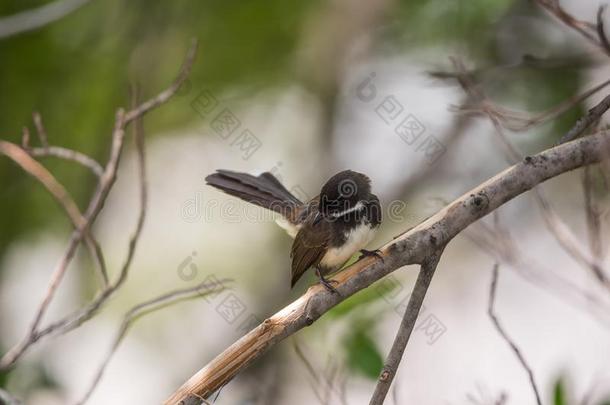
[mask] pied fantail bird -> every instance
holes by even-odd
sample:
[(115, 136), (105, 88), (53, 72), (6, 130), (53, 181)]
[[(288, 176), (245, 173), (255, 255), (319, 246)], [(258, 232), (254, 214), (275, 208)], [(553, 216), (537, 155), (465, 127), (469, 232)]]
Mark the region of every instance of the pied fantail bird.
[(378, 251), (370, 251), (363, 249), (372, 239), (382, 220), (381, 209), (378, 197), (371, 192), (370, 180), (366, 175), (350, 170), (341, 171), (333, 176), (324, 184), (319, 195), (307, 202), (302, 202), (285, 188), (271, 173), (265, 172), (257, 176), (226, 170), (219, 170), (205, 178), (207, 184), (246, 201), (281, 214), (278, 222), (294, 239), (291, 251), (292, 265), (291, 288), (307, 270), (313, 266), (320, 281), (329, 291), (337, 292), (324, 276), (339, 269), (359, 250), (363, 256), (380, 256)]

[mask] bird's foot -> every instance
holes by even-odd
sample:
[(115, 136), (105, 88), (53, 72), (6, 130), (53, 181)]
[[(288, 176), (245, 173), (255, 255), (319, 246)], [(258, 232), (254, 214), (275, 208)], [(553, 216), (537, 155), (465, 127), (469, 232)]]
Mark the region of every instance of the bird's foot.
[(340, 283), (336, 280), (327, 280), (318, 270), (316, 273), (318, 276), (320, 282), (326, 289), (328, 291), (332, 293), (339, 293), (336, 289), (332, 284), (336, 284)]
[(384, 257), (383, 259), (382, 252), (378, 249), (374, 250), (370, 251), (372, 250), (360, 249), (361, 256), (357, 259), (360, 260), (366, 257), (375, 257), (379, 259), (383, 262), (384, 262)]

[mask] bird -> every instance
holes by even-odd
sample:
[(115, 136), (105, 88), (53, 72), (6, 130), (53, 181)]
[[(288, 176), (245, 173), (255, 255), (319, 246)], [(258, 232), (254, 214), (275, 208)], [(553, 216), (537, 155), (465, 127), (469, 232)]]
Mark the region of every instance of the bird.
[(306, 202), (300, 200), (283, 186), (279, 180), (269, 171), (257, 175), (227, 170), (218, 170), (204, 178), (207, 184), (224, 192), (248, 202), (280, 214), (277, 223), (294, 239), (291, 250), (291, 289), (309, 268), (314, 268), (320, 282), (329, 292), (338, 292), (331, 283), (335, 280), (328, 280), (325, 276), (339, 270), (357, 252), (361, 253), (360, 260), (364, 257), (373, 256), (383, 260), (379, 250), (368, 250), (364, 249), (374, 236), (382, 221), (381, 205), (377, 196), (371, 192), (371, 181), (367, 175), (351, 170), (344, 170), (332, 176), (322, 187), (319, 195)]

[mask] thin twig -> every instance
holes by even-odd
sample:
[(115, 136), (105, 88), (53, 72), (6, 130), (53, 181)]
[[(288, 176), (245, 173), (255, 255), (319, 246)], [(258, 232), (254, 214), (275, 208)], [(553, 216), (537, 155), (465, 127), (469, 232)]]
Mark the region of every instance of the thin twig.
[(28, 127), (26, 126), (25, 125), (22, 129), (22, 147), (24, 150), (28, 150), (30, 147), (30, 132)]
[(82, 405), (88, 400), (99, 383), (107, 366), (126, 334), (132, 324), (141, 317), (158, 310), (175, 304), (182, 301), (204, 296), (212, 292), (218, 292), (219, 285), (223, 289), (230, 280), (226, 279), (210, 284), (210, 281), (205, 281), (193, 287), (175, 290), (138, 304), (125, 313), (121, 324), (110, 349), (102, 361), (95, 375), (86, 392), (81, 399), (76, 402), (76, 405)]
[[(301, 346), (301, 344), (295, 336), (293, 342), (293, 347), (298, 358), (304, 365), (311, 379), (310, 385), (314, 394), (320, 403), (323, 404), (330, 402), (327, 396), (333, 391), (341, 398), (341, 402), (344, 402), (341, 388), (337, 388), (333, 382), (333, 379), (326, 376), (320, 378), (317, 371), (308, 358)], [(323, 390), (325, 394), (320, 393), (320, 390)], [(327, 360), (332, 361), (331, 356)]]
[(33, 157), (46, 157), (50, 156), (72, 161), (73, 161), (85, 167), (98, 177), (101, 177), (103, 173), (103, 168), (95, 159), (83, 153), (63, 147), (55, 146), (49, 146), (45, 148), (31, 148), (27, 150)]
[(311, 379), (310, 384), (312, 391), (320, 403), (323, 403), (323, 399), (319, 391), (320, 381), (318, 374), (309, 360), (303, 351), (296, 337), (293, 340), (293, 347), (298, 359), (303, 363)]
[(610, 309), (607, 304), (592, 292), (578, 285), (567, 278), (561, 273), (554, 272), (552, 268), (547, 267), (543, 264), (529, 258), (528, 252), (519, 248), (508, 230), (496, 226), (493, 230), (487, 229), (483, 221), (479, 221), (468, 229), (464, 231), (464, 235), (495, 260), (512, 268), (527, 281), (552, 294), (557, 298), (588, 315), (593, 316), (606, 327), (610, 327)]
[(527, 373), (529, 378), (530, 384), (535, 395), (537, 405), (543, 405), (540, 396), (531, 367), (528, 364), (525, 358), (518, 347), (511, 338), (510, 338), (497, 317), (494, 312), (494, 307), (497, 285), (499, 264), (495, 263), (493, 268), (493, 272), (489, 295), (488, 314), (492, 321), (496, 329), (503, 339), (510, 347)]
[(15, 397), (5, 390), (1, 388), (0, 389), (0, 404), (7, 405), (21, 405), (22, 401)]
[[(84, 321), (89, 319), (123, 282), (133, 254), (135, 243), (142, 227), (144, 209), (139, 217), (135, 235), (130, 241), (128, 253), (128, 257), (117, 282), (106, 287), (98, 297), (87, 307), (52, 324), (40, 331), (37, 330), (43, 315), (48, 307), (70, 262), (74, 256), (78, 245), (82, 237), (83, 230), (77, 229), (72, 234), (65, 252), (51, 279), (48, 289), (38, 311), (29, 333), (25, 339), (6, 353), (0, 360), (0, 369), (6, 368), (14, 364), (21, 355), (34, 343), (44, 336), (67, 324), (70, 325), (69, 330), (79, 325)], [(124, 139), (124, 114), (121, 108), (117, 114), (110, 157), (103, 174), (85, 215), (85, 229), (87, 229), (97, 216), (115, 179)]]
[(607, 80), (587, 90), (580, 94), (572, 96), (553, 107), (540, 113), (533, 115), (518, 111), (511, 110), (498, 105), (487, 99), (482, 105), (465, 107), (458, 107), (458, 110), (466, 113), (491, 114), (496, 118), (501, 121), (503, 126), (512, 131), (520, 132), (525, 131), (548, 122), (559, 117), (585, 100), (610, 85), (610, 80)]
[[(588, 269), (604, 287), (610, 289), (610, 282), (605, 275), (602, 263), (594, 258), (590, 257), (570, 229), (552, 207), (541, 187), (536, 187), (531, 191), (540, 209), (548, 229), (565, 251), (579, 263)], [(482, 110), (492, 123), (500, 141), (505, 149), (510, 162), (514, 163), (523, 160), (523, 154), (510, 142), (498, 120), (496, 115), (485, 107), (487, 103), (487, 98), (482, 89), (478, 88), (470, 81), (470, 77), (466, 75), (463, 63), (457, 58), (452, 59), (456, 71), (462, 73), (460, 83), (464, 90), (481, 101)], [(586, 116), (578, 120), (574, 127), (568, 133), (587, 129), (589, 125), (582, 127), (585, 118), (590, 117), (593, 110), (597, 120), (610, 105), (610, 94), (606, 99), (589, 111)], [(606, 103), (608, 107), (602, 108)]]
[(606, 5), (601, 5), (598, 9), (597, 16), (597, 29), (598, 37), (602, 46), (605, 48), (606, 53), (610, 54), (610, 43), (605, 32), (605, 28), (603, 20), (603, 14), (606, 8)]
[(180, 88), (189, 75), (197, 54), (198, 42), (194, 37), (191, 42), (191, 46), (178, 76), (174, 82), (165, 90), (153, 98), (141, 104), (127, 113), (125, 116), (125, 124), (129, 123), (140, 116), (168, 101)]
[(600, 42), (597, 37), (597, 29), (596, 25), (583, 21), (577, 19), (563, 9), (557, 0), (535, 0), (540, 6), (561, 21), (566, 25), (576, 31), (594, 45), (598, 47), (604, 52), (608, 52)]
[(12, 160), (22, 168), (27, 173), (41, 183), (57, 202), (66, 213), (75, 228), (80, 228), (84, 224), (85, 220), (76, 204), (68, 192), (45, 167), (35, 160), (23, 149), (17, 145), (9, 142), (0, 140), (0, 152)]
[(88, 230), (85, 231), (86, 220), (81, 213), (78, 207), (69, 193), (57, 179), (43, 166), (38, 162), (30, 157), (27, 151), (12, 143), (0, 140), (0, 153), (10, 158), (24, 170), (44, 186), (66, 213), (72, 224), (76, 232), (80, 230), (87, 232), (85, 235), (85, 241), (92, 257), (95, 261), (97, 265), (102, 284), (107, 286), (108, 278), (103, 253), (98, 242)]
[(592, 167), (586, 167), (583, 171), (582, 183), (585, 202), (585, 210), (589, 241), (590, 251), (593, 259), (599, 262), (603, 259), (604, 255), (602, 236), (601, 211), (593, 194)]
[[(142, 229), (146, 213), (147, 199), (147, 189), (143, 163), (139, 163), (140, 199), (140, 209), (135, 230), (129, 242), (128, 252), (118, 277), (115, 281), (107, 286), (87, 305), (40, 330), (38, 328), (42, 315), (46, 310), (69, 264), (73, 258), (78, 245), (99, 214), (114, 183), (123, 148), (125, 129), (129, 122), (137, 119), (151, 109), (159, 106), (173, 96), (190, 71), (196, 52), (196, 40), (192, 44), (178, 79), (166, 90), (162, 92), (156, 97), (130, 111), (128, 121), (122, 108), (117, 111), (112, 138), (111, 152), (97, 187), (84, 214), (85, 222), (81, 229), (77, 229), (72, 233), (66, 250), (52, 277), (47, 291), (28, 334), (23, 340), (14, 346), (0, 358), (0, 370), (10, 367), (24, 354), (29, 347), (44, 337), (53, 334), (67, 333), (93, 317), (103, 305), (125, 281), (134, 255), (136, 246)], [(138, 153), (138, 158), (143, 159), (143, 153)]]
[(52, 3), (46, 4), (37, 8), (21, 12), (17, 14), (6, 17), (0, 18), (0, 38), (4, 38), (25, 32), (31, 31), (43, 27), (64, 17), (75, 11), (92, 0), (59, 0)]
[(37, 132), (40, 142), (43, 148), (47, 148), (49, 147), (48, 140), (48, 136), (45, 128), (42, 122), (42, 119), (40, 113), (34, 111), (33, 115), (33, 119)]
[(608, 95), (600, 102), (594, 107), (589, 110), (587, 114), (579, 119), (570, 131), (566, 134), (559, 140), (558, 144), (564, 143), (570, 141), (574, 139), (583, 133), (591, 126), (597, 122), (601, 117), (610, 107), (610, 95)]
[(382, 405), (388, 392), (394, 378), (415, 324), (429, 286), (444, 248), (442, 248), (432, 253), (422, 264), (405, 312), (393, 344), (377, 383), (375, 390), (369, 403), (371, 405)]

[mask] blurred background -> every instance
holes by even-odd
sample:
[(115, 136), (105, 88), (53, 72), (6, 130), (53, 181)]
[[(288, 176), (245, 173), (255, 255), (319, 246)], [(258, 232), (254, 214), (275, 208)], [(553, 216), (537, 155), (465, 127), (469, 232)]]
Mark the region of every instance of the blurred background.
[[(509, 109), (534, 113), (550, 109), (608, 79), (606, 55), (575, 31), (531, 1), (511, 0), (311, 1), (78, 1), (0, 1), (0, 138), (19, 144), (24, 125), (33, 132), (32, 112), (40, 112), (51, 144), (72, 148), (107, 162), (116, 109), (130, 106), (129, 85), (138, 84), (143, 100), (154, 96), (175, 80), (193, 37), (200, 43), (192, 74), (169, 102), (144, 117), (149, 190), (148, 214), (127, 281), (95, 317), (70, 333), (38, 341), (11, 369), (0, 373), (0, 386), (30, 404), (72, 404), (84, 395), (110, 348), (126, 312), (139, 302), (208, 280), (232, 278), (231, 290), (167, 307), (138, 319), (118, 348), (87, 404), (160, 403), (201, 367), (262, 320), (291, 302), (316, 281), (312, 273), (289, 290), (290, 238), (274, 224), (273, 216), (204, 185), (204, 177), (215, 170), (270, 171), (301, 199), (313, 198), (330, 175), (347, 167), (368, 174), (384, 207), (384, 222), (370, 248), (377, 247), (436, 212), (441, 207), (511, 164), (487, 116), (464, 115), (465, 91), (446, 73), (455, 71), (450, 57), (460, 59), (489, 98)], [(387, 402), (398, 404), (535, 404), (527, 375), (486, 314), (492, 265), (501, 262), (495, 311), (531, 366), (545, 404), (610, 404), (610, 294), (556, 242), (529, 192), (499, 209), (502, 224), (515, 241), (516, 255), (503, 255), (475, 224), (446, 248)], [(219, 392), (216, 404), (367, 404), (399, 323), (418, 270), (410, 265), (346, 301), (308, 328), (283, 342)], [(0, 353), (5, 353), (25, 336), (73, 228), (48, 192), (11, 160), (0, 158)], [(116, 183), (93, 229), (103, 248), (111, 279), (118, 276), (139, 211), (135, 149), (129, 135)], [(45, 325), (90, 302), (99, 287), (89, 252), (80, 249), (42, 323)], [(584, 246), (588, 236), (581, 170), (550, 181), (543, 187), (555, 210)], [(543, 124), (507, 133), (509, 140), (526, 155), (550, 147), (590, 107), (608, 93), (603, 90)], [(47, 157), (40, 161), (63, 183), (83, 211), (96, 185), (95, 176), (78, 165)], [(60, 5), (47, 23), (23, 32), (10, 32), (10, 17), (52, 3)], [(577, 19), (595, 23), (600, 1), (562, 0), (561, 5)], [(596, 170), (592, 195), (600, 208), (608, 208), (608, 192)], [(608, 239), (601, 239), (603, 261)], [(218, 125), (229, 116), (230, 129)]]

